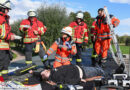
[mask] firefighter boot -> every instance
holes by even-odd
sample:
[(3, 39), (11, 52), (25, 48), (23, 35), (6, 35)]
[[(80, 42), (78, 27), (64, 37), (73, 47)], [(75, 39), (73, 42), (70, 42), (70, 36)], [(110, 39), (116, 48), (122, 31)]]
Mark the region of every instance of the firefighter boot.
[(105, 68), (106, 65), (105, 64), (107, 60), (106, 59), (108, 58), (102, 58), (101, 61), (101, 67), (104, 68)]

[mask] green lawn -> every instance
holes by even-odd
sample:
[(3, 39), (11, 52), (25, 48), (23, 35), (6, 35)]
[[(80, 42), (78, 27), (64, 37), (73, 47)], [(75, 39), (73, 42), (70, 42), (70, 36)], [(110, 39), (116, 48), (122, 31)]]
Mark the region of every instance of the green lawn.
[[(129, 54), (129, 50), (130, 46), (120, 45), (120, 47), (122, 54)], [(115, 53), (115, 48), (114, 51)], [(114, 47), (113, 45), (112, 47)]]

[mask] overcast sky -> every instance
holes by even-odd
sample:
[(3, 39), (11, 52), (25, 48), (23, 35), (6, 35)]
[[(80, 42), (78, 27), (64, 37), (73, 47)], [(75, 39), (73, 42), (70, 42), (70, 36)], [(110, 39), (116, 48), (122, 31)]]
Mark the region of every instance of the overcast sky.
[(108, 8), (109, 13), (113, 14), (115, 17), (119, 18), (121, 22), (119, 26), (115, 29), (115, 31), (118, 35), (122, 35), (126, 34), (130, 35), (130, 0), (11, 0), (15, 7), (10, 11), (9, 15), (11, 16), (11, 20), (10, 21), (11, 23), (16, 20), (23, 18), (27, 18), (27, 15), (26, 14), (29, 9), (36, 9), (40, 7), (42, 3), (44, 5), (46, 1), (46, 4), (51, 5), (53, 3), (57, 3), (66, 7), (68, 12), (68, 13), (72, 11), (75, 12), (80, 10), (85, 11), (91, 12), (90, 13), (92, 17), (96, 17), (97, 16), (97, 12), (98, 8), (102, 8), (105, 6), (109, 7)]

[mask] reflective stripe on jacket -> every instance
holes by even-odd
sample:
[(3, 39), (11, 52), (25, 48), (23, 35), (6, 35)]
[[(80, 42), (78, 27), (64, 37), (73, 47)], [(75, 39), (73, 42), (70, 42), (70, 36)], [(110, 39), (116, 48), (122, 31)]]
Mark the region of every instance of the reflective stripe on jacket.
[[(47, 29), (46, 28), (43, 24), (43, 23), (38, 20), (36, 19), (38, 18), (34, 18), (34, 21), (32, 22), (28, 19), (22, 20), (22, 21), (20, 25), (20, 31), (24, 33), (24, 43), (31, 43), (36, 41), (40, 39), (41, 38), (41, 34), (42, 35), (45, 33)], [(35, 35), (34, 32), (35, 30), (38, 31), (38, 35)]]
[(9, 41), (11, 37), (11, 35), (12, 35), (14, 34), (10, 32), (11, 30), (11, 28), (9, 24), (9, 16), (1, 12), (0, 13), (0, 50), (9, 50)]
[(65, 42), (63, 42), (61, 38), (58, 38), (52, 45), (49, 49), (48, 48), (47, 54), (50, 55), (55, 51), (56, 51), (55, 60), (59, 62), (63, 63), (70, 60), (70, 55), (72, 54), (73, 55), (77, 53), (76, 45), (75, 45), (73, 41), (67, 41), (71, 44), (72, 48), (71, 50), (68, 50), (68, 48), (65, 44)]
[(88, 28), (86, 23), (82, 22), (81, 23), (79, 26), (76, 21), (71, 23), (70, 24), (69, 26), (73, 28), (72, 37), (75, 43), (89, 42), (88, 41)]

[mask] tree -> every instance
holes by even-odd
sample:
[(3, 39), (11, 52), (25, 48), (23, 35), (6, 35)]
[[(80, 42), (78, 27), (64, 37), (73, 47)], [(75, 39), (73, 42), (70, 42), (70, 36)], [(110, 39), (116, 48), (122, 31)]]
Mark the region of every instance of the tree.
[(130, 46), (130, 36), (126, 38), (125, 44), (126, 46)]
[(43, 37), (42, 40), (43, 38), (46, 43), (48, 47), (49, 46), (59, 37), (60, 37), (61, 33), (61, 29), (66, 26), (70, 23), (72, 19), (67, 15), (66, 8), (64, 7), (60, 7), (62, 6), (55, 4), (57, 5), (45, 6), (47, 5), (42, 5), (41, 8), (40, 8), (37, 10), (38, 14), (38, 19), (43, 22), (46, 26), (47, 27), (47, 31)]

